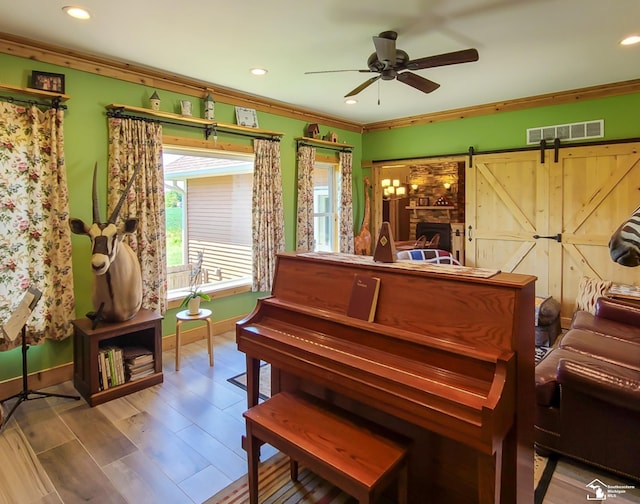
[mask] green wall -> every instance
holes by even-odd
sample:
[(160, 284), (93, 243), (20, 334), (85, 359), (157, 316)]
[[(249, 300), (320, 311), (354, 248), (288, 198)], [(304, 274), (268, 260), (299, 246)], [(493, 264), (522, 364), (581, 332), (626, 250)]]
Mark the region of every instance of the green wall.
[[(0, 54), (0, 83), (27, 88), (32, 70), (46, 71), (65, 74), (66, 93), (72, 98), (65, 104), (69, 107), (65, 114), (65, 153), (70, 199), (70, 215), (90, 221), (92, 217), (91, 188), (93, 166), (98, 163), (98, 188), (102, 215), (106, 214), (107, 124), (105, 105), (115, 103), (146, 107), (154, 88), (4, 54)], [(281, 141), (281, 157), (285, 218), (285, 235), (287, 251), (295, 248), (296, 154), (296, 137), (304, 136), (307, 122), (258, 111), (259, 128), (285, 133)], [(92, 310), (90, 299), (92, 276), (89, 268), (90, 254), (89, 240), (83, 236), (72, 235), (74, 283), (77, 318)], [(72, 362), (72, 337), (60, 342), (48, 341), (29, 350), (29, 371), (31, 372)], [(254, 306), (259, 293), (246, 293), (230, 297), (215, 299), (205, 305), (212, 308), (214, 320), (222, 320), (248, 313)], [(354, 194), (362, 193), (361, 170), (361, 134), (336, 128), (329, 128), (320, 124), (322, 136), (330, 130), (336, 132), (340, 141), (354, 146)], [(192, 100), (194, 116), (201, 117), (202, 102), (195, 97), (157, 89), (161, 102), (161, 111), (178, 112), (179, 99)], [(0, 381), (21, 375), (21, 358), (20, 349), (0, 353)], [(203, 139), (203, 131), (178, 126), (165, 125), (162, 132), (166, 135)], [(216, 119), (221, 122), (235, 124), (235, 110), (232, 105), (216, 102)], [(163, 324), (163, 334), (174, 334), (176, 309), (167, 311)], [(218, 141), (249, 145), (252, 139), (219, 133)], [(356, 199), (357, 209), (353, 222), (358, 223), (362, 217), (362, 203)]]
[(593, 120), (604, 119), (605, 138), (600, 140), (613, 140), (640, 137), (640, 123), (637, 118), (640, 107), (640, 92), (638, 94), (619, 96), (511, 112), (505, 112), (482, 116), (366, 133), (362, 141), (363, 159), (370, 160), (385, 160), (466, 153), (471, 145), (477, 151), (485, 151), (526, 147), (526, 128)]
[[(340, 140), (354, 146), (354, 222), (357, 233), (363, 214), (361, 161), (409, 158), (467, 152), (470, 146), (479, 151), (525, 147), (525, 129), (532, 127), (604, 118), (606, 140), (640, 137), (640, 122), (636, 120), (640, 106), (640, 94), (634, 94), (476, 117), (360, 134), (334, 128)], [(87, 220), (91, 220), (91, 175), (95, 162), (99, 167), (99, 192), (104, 216), (106, 205), (107, 127), (105, 105), (116, 103), (145, 107), (153, 88), (8, 55), (0, 54), (0, 83), (26, 87), (32, 70), (62, 73), (66, 75), (66, 93), (71, 96), (65, 116), (65, 151), (70, 197), (70, 215)], [(285, 234), (287, 249), (293, 250), (295, 242), (296, 160), (295, 137), (303, 136), (306, 122), (258, 111), (260, 127), (285, 133), (282, 142), (281, 154), (285, 213)], [(73, 235), (73, 262), (77, 316), (81, 317), (92, 308), (90, 302), (91, 274), (89, 270), (89, 239)], [(72, 362), (72, 338), (59, 342), (46, 342), (29, 350), (29, 372)], [(240, 295), (212, 300), (207, 306), (213, 309), (215, 320), (222, 320), (246, 313), (254, 307), (258, 293), (246, 293)], [(21, 372), (20, 349), (0, 353), (0, 381), (19, 376)], [(201, 116), (201, 103), (194, 97), (158, 90), (164, 111), (178, 112), (179, 99), (190, 99), (194, 105), (193, 116)], [(235, 123), (234, 106), (217, 102), (216, 117), (220, 122)], [(201, 131), (165, 125), (164, 134), (202, 139)], [(163, 334), (174, 333), (175, 309), (164, 314)], [(219, 140), (248, 144), (250, 140), (219, 134)], [(321, 135), (330, 129), (321, 125)]]

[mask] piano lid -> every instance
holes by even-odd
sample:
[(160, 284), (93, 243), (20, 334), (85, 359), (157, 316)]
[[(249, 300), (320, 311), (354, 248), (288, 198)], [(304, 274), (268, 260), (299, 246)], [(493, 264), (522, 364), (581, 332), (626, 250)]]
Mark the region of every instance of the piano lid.
[[(436, 335), (441, 339), (459, 342), (478, 349), (485, 347), (515, 350), (513, 340), (515, 317), (519, 311), (520, 293), (530, 285), (532, 294), (535, 277), (484, 269), (450, 265), (436, 265), (411, 262), (375, 263), (371, 257), (343, 254), (310, 253), (284, 253), (277, 256), (272, 295), (282, 301), (304, 305), (314, 309), (345, 315), (347, 311), (354, 275), (363, 274), (381, 278), (374, 323), (425, 335)], [(523, 324), (534, 328), (534, 309), (522, 312), (527, 319)]]

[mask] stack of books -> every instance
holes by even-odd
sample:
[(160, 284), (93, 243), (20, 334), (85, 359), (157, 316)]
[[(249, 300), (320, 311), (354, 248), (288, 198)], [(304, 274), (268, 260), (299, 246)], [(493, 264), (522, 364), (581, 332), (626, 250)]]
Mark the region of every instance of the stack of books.
[(155, 373), (155, 363), (152, 351), (143, 347), (126, 347), (122, 348), (115, 346), (101, 347), (98, 352), (98, 363), (99, 389), (104, 390), (151, 375)]
[(125, 378), (122, 349), (114, 346), (102, 347), (98, 352), (98, 363), (99, 385), (100, 390), (105, 390), (112, 387), (125, 383)]
[(155, 363), (152, 351), (143, 347), (123, 347), (124, 365), (124, 372), (127, 381), (134, 381), (153, 374), (155, 373)]

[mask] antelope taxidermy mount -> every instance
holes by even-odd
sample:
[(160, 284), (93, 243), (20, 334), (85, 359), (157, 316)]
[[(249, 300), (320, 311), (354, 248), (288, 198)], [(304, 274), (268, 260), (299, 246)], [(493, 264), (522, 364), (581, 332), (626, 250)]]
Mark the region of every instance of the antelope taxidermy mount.
[(92, 301), (102, 320), (113, 322), (130, 320), (139, 311), (142, 301), (142, 281), (139, 260), (128, 244), (123, 241), (125, 235), (135, 231), (138, 224), (138, 218), (127, 218), (122, 225), (117, 226), (116, 222), (120, 211), (139, 170), (138, 166), (128, 183), (117, 205), (106, 223), (100, 221), (96, 185), (97, 163), (93, 175), (93, 223), (89, 226), (80, 219), (74, 218), (69, 219), (71, 231), (76, 234), (89, 236), (92, 248), (91, 267), (94, 277)]

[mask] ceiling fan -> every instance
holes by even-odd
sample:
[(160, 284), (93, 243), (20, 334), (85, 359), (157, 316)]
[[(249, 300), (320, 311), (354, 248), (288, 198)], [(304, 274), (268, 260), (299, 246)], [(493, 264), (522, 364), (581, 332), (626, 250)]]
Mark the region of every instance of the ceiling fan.
[(396, 79), (425, 93), (433, 92), (441, 85), (409, 71), (455, 64), (477, 61), (479, 57), (477, 49), (469, 49), (420, 58), (411, 60), (406, 52), (396, 48), (397, 33), (393, 31), (385, 31), (376, 36), (372, 37), (376, 51), (367, 60), (367, 69), (351, 70), (336, 70), (305, 72), (307, 74), (353, 71), (364, 73), (377, 73), (380, 74), (367, 80), (344, 96), (349, 97), (356, 95), (378, 80), (391, 80)]

